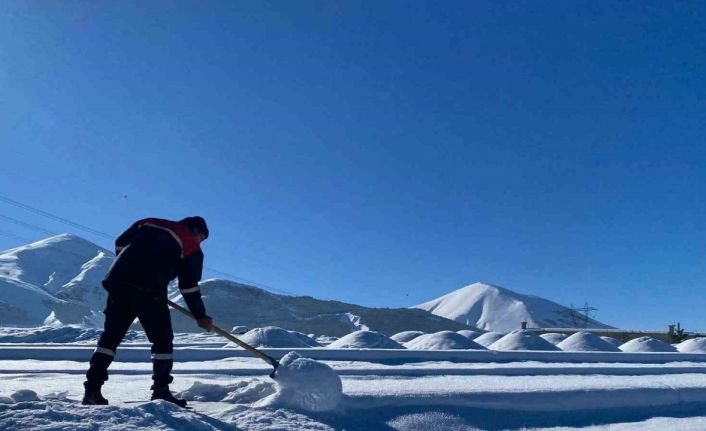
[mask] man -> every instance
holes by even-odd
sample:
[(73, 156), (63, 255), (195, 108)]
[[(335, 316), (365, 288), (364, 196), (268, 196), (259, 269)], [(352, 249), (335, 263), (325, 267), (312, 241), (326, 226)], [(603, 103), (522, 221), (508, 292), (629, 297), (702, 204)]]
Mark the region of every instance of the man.
[(178, 222), (154, 218), (141, 219), (118, 237), (115, 243), (116, 258), (102, 283), (108, 294), (105, 316), (104, 331), (92, 356), (86, 377), (83, 405), (104, 405), (109, 403), (101, 394), (101, 387), (108, 378), (107, 370), (114, 357), (116, 350), (135, 318), (139, 320), (152, 346), (153, 377), (152, 400), (161, 399), (186, 407), (186, 401), (174, 397), (168, 388), (174, 377), (170, 375), (173, 364), (173, 336), (170, 313), (167, 302), (167, 289), (170, 281), (178, 276), (178, 287), (187, 305), (197, 320), (198, 325), (208, 331), (212, 324), (212, 319), (206, 315), (198, 284), (201, 278), (204, 257), (199, 244), (208, 238), (209, 233), (205, 220), (200, 217), (188, 217)]

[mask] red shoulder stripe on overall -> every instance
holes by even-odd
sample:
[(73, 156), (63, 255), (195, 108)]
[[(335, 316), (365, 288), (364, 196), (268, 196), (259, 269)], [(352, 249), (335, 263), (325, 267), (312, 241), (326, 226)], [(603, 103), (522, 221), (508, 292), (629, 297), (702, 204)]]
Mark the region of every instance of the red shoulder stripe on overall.
[(140, 226), (150, 226), (165, 230), (170, 233), (175, 240), (179, 245), (182, 251), (182, 257), (187, 256), (199, 250), (200, 246), (192, 233), (187, 226), (179, 222), (156, 218), (146, 218), (138, 222)]

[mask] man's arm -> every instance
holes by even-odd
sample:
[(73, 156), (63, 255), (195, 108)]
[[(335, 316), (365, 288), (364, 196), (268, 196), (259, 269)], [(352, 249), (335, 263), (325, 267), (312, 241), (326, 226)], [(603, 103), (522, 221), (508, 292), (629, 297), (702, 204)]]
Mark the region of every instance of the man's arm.
[(123, 249), (129, 245), (139, 229), (140, 221), (136, 222), (129, 228), (118, 237), (115, 242), (115, 254), (118, 255)]
[[(206, 314), (205, 307), (203, 303), (198, 283), (201, 279), (202, 274), (203, 260), (204, 257), (202, 252), (199, 250), (182, 259), (180, 265), (178, 276), (178, 284), (180, 292), (191, 312), (197, 320), (208, 318)], [(198, 326), (202, 326), (201, 321)], [(210, 323), (205, 329), (210, 327)]]

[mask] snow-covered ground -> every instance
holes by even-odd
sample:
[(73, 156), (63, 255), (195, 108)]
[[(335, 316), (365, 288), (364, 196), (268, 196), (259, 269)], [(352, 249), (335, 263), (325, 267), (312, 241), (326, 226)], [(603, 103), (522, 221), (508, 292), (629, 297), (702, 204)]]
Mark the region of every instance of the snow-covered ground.
[[(503, 352), (475, 351), (421, 351), (374, 349), (297, 349), (300, 353), (318, 357), (341, 376), (343, 397), (335, 410), (316, 413), (262, 401), (275, 394), (275, 383), (266, 376), (270, 369), (266, 363), (244, 355), (242, 350), (200, 346), (196, 344), (178, 349), (172, 388), (190, 400), (191, 410), (183, 410), (162, 402), (148, 402), (151, 371), (147, 346), (137, 344), (118, 350), (133, 352), (114, 363), (103, 393), (112, 401), (109, 407), (86, 407), (79, 404), (86, 361), (92, 349), (84, 344), (5, 344), (0, 347), (0, 430), (84, 430), (183, 429), (212, 430), (560, 430), (706, 430), (706, 355), (675, 353), (558, 352), (515, 351)], [(472, 355), (500, 353), (499, 360), (479, 359)], [(282, 356), (286, 349), (271, 349), (267, 351)], [(403, 355), (390, 360), (392, 352)], [(222, 351), (237, 356), (223, 357)]]

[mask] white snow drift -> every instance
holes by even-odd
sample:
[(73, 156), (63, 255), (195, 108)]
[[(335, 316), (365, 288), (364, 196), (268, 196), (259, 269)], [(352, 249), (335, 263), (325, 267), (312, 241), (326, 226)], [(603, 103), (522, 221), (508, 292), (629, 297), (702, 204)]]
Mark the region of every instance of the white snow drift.
[(486, 350), (484, 346), (482, 346), (455, 332), (449, 331), (442, 331), (435, 333), (422, 335), (406, 343), (405, 348), (412, 350), (440, 350), (463, 349)]
[(620, 351), (619, 349), (591, 332), (582, 331), (573, 334), (557, 344), (557, 347), (565, 351), (585, 351), (608, 352), (616, 352)]
[(549, 351), (555, 351), (560, 350), (558, 347), (541, 338), (532, 331), (522, 330), (516, 330), (511, 332), (492, 344), (489, 348), (491, 350), (526, 350)]
[(676, 348), (664, 342), (647, 336), (643, 336), (629, 341), (620, 346), (619, 351), (635, 353), (638, 352), (677, 352)]
[[(294, 331), (290, 331), (274, 326), (269, 326), (261, 328), (254, 328), (238, 338), (253, 347), (262, 348), (299, 348), (318, 347), (319, 345), (314, 339), (304, 334)], [(235, 344), (229, 343), (229, 347)]]
[(706, 353), (706, 337), (697, 337), (699, 338), (688, 339), (677, 345), (678, 351), (684, 353)]
[(380, 333), (372, 331), (361, 330), (349, 334), (333, 342), (326, 347), (332, 348), (385, 349), (404, 349), (404, 346)]
[(546, 334), (541, 334), (540, 337), (546, 340), (555, 345), (559, 344), (561, 342), (568, 337), (566, 336), (568, 335), (561, 333), (544, 333)]
[(420, 331), (405, 331), (392, 335), (390, 338), (398, 343), (403, 344), (414, 339), (415, 338), (425, 334), (424, 332)]

